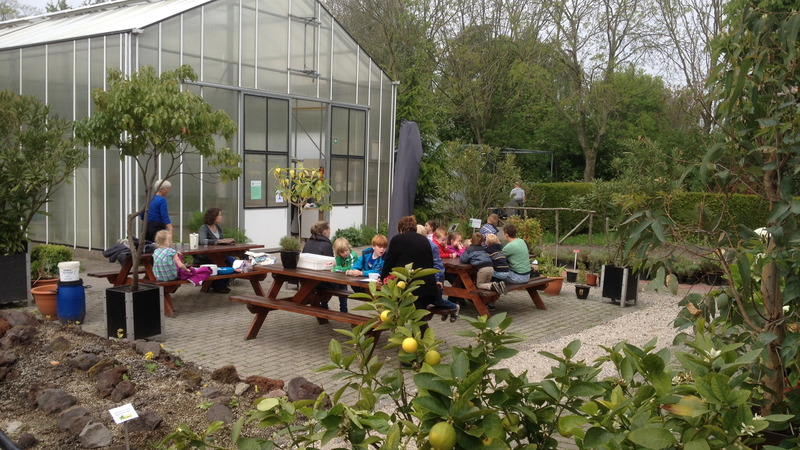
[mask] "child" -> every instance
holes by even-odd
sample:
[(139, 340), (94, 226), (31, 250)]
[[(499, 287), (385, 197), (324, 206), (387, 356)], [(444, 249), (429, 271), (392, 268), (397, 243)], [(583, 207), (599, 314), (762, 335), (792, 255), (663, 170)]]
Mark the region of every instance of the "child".
[(447, 234), (445, 228), (438, 228), (435, 232), (433, 241), (437, 246), (439, 252), (439, 256), (443, 259), (448, 258), (454, 258), (459, 256), (454, 253), (450, 252), (447, 247)]
[(211, 272), (211, 268), (201, 268), (197, 269), (187, 267), (182, 260), (182, 255), (171, 247), (172, 243), (171, 233), (167, 230), (160, 230), (155, 236), (157, 247), (153, 254), (153, 270), (157, 281), (169, 281), (179, 279), (184, 279), (188, 280), (196, 286), (201, 285), (204, 280), (207, 279)]
[[(494, 234), (488, 234), (486, 237), (486, 245), (487, 243), (486, 251), (489, 255), (491, 257), (494, 269), (493, 278), (500, 281), (503, 281), (507, 279), (509, 275), (509, 268), (508, 263), (504, 254), (498, 237)], [(505, 288), (504, 283), (503, 286)]]
[(466, 247), (464, 245), (462, 241), (462, 235), (458, 231), (454, 231), (448, 235), (448, 245), (447, 247), (450, 252), (455, 254), (459, 257), (462, 255)]
[[(447, 314), (443, 314), (441, 320), (444, 321), (449, 317), (451, 322), (455, 322), (459, 317), (460, 305), (448, 300), (444, 299), (442, 295), (443, 288), (443, 284), (445, 277), (445, 270), (444, 265), (438, 251), (438, 245), (432, 241), (430, 242), (433, 259), (433, 267), (439, 271), (435, 275), (436, 282), (438, 289), (438, 294), (433, 304), (428, 306), (429, 309), (434, 308), (440, 308), (448, 310)], [(426, 228), (418, 224), (417, 232), (423, 236), (427, 236)]]
[(426, 236), (429, 240), (433, 242), (435, 238), (434, 234), (436, 229), (438, 228), (438, 225), (436, 221), (432, 219), (431, 219), (427, 221), (426, 222), (424, 226), (426, 232)]
[[(357, 257), (356, 253), (352, 249), (348, 240), (344, 238), (337, 238), (333, 244), (333, 250), (335, 257), (335, 266), (332, 272), (346, 272), (351, 269)], [(348, 312), (347, 301), (348, 297), (340, 296), (339, 298), (340, 312)], [(347, 285), (337, 285), (346, 291)]]
[(476, 286), (481, 289), (493, 290), (498, 293), (502, 294), (506, 293), (505, 285), (503, 281), (497, 282), (492, 282), (492, 277), (494, 270), (492, 260), (483, 245), (484, 238), (480, 232), (474, 232), (471, 241), (471, 246), (464, 251), (460, 258), (460, 262), (470, 264), (477, 270), (476, 281)]
[(383, 235), (375, 235), (371, 241), (372, 247), (364, 250), (361, 257), (356, 260), (351, 269), (344, 272), (349, 276), (367, 276), (371, 273), (375, 273), (380, 274), (383, 268), (384, 261), (383, 257), (388, 245), (388, 239)]

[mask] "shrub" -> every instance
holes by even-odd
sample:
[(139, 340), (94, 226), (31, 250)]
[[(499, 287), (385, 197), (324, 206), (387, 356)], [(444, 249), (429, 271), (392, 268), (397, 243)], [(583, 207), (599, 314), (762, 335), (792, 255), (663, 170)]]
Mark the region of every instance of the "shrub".
[(363, 245), (362, 243), (362, 234), (360, 230), (354, 227), (345, 228), (337, 230), (334, 236), (334, 240), (339, 238), (343, 238), (347, 239), (351, 246), (355, 247)]
[(42, 278), (58, 278), (59, 274), (58, 263), (73, 260), (73, 252), (71, 248), (62, 245), (46, 244), (42, 244), (32, 249), (30, 258), (31, 260), (31, 278), (34, 280)]
[(541, 226), (537, 220), (533, 218), (523, 219), (518, 216), (512, 216), (506, 220), (506, 224), (511, 224), (515, 226), (517, 230), (517, 237), (523, 240), (527, 245), (530, 253), (538, 244), (539, 246), (542, 234), (542, 230)]
[(279, 244), (283, 251), (300, 251), (302, 245), (301, 241), (297, 238), (293, 236), (285, 236), (280, 239)]

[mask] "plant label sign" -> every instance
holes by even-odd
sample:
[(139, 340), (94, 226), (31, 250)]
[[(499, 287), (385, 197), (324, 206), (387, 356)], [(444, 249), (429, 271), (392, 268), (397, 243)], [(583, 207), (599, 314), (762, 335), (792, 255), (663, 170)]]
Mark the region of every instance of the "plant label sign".
[(116, 424), (119, 424), (139, 417), (137, 413), (130, 402), (119, 407), (108, 410)]
[(472, 218), (470, 219), (471, 227), (474, 228), (480, 228), (481, 226), (481, 219), (476, 219)]

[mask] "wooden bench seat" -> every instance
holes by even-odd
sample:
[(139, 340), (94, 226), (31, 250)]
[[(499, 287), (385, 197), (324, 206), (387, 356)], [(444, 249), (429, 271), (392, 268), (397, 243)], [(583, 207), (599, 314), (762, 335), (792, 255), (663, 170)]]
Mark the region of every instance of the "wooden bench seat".
[[(368, 323), (374, 319), (370, 317), (336, 311), (322, 308), (315, 306), (295, 303), (290, 301), (277, 299), (271, 299), (266, 297), (251, 295), (236, 295), (229, 298), (232, 301), (246, 304), (249, 311), (256, 315), (246, 336), (245, 340), (255, 339), (268, 313), (273, 310), (279, 310), (302, 314), (316, 317), (320, 324), (328, 323), (331, 320), (349, 324), (355, 326)], [(372, 333), (377, 341), (380, 331), (373, 330)]]

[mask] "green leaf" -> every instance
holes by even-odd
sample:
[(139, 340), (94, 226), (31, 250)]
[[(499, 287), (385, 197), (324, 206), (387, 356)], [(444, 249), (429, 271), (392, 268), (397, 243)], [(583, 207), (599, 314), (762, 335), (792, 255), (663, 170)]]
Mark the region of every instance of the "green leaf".
[(586, 448), (603, 448), (605, 444), (610, 442), (614, 439), (614, 435), (602, 428), (596, 427), (591, 427), (586, 433), (583, 443)]
[(604, 391), (597, 383), (593, 383), (581, 381), (579, 381), (572, 384), (567, 390), (567, 395), (571, 396), (580, 397), (590, 397), (595, 396), (602, 395)]
[(668, 447), (677, 443), (676, 439), (667, 429), (656, 427), (648, 427), (646, 428), (640, 428), (632, 431), (627, 435), (627, 439), (640, 446), (650, 449), (660, 449)]
[(420, 373), (414, 376), (414, 381), (418, 388), (439, 393), (448, 397), (452, 396), (451, 387), (440, 379), (437, 375), (429, 373)]
[(257, 410), (262, 411), (268, 411), (279, 405), (280, 401), (278, 398), (261, 398), (256, 406)]
[(561, 435), (566, 437), (570, 437), (574, 434), (584, 434), (580, 428), (583, 424), (587, 423), (587, 419), (581, 416), (573, 415), (566, 415), (561, 417), (558, 421), (558, 430)]
[(413, 400), (413, 404), (417, 405), (418, 407), (431, 412), (445, 419), (450, 415), (444, 405), (438, 400), (432, 396), (427, 395), (425, 396), (418, 396)]
[(708, 442), (704, 439), (697, 439), (685, 443), (683, 448), (686, 450), (709, 450), (710, 448)]

